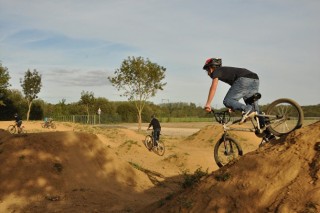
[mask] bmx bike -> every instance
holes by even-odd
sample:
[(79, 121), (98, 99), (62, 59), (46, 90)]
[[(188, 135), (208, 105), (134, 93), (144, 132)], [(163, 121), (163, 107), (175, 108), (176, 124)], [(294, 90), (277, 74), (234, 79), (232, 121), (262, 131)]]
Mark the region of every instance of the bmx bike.
[(50, 129), (48, 128), (56, 129), (56, 127), (55, 123), (51, 120), (52, 121), (46, 121), (43, 123), (41, 125), (42, 128), (47, 128)]
[(16, 124), (11, 124), (13, 125), (9, 125), (7, 129), (8, 132), (12, 134), (16, 134), (15, 133), (19, 134), (26, 133), (25, 129), (24, 131), (24, 127), (22, 124), (19, 128)]
[(152, 130), (151, 134), (148, 134), (145, 139), (144, 143), (147, 149), (150, 151), (152, 150), (155, 153), (160, 156), (163, 156), (165, 152), (165, 146), (163, 141), (159, 141), (161, 140), (155, 142), (153, 136), (153, 132)]
[[(237, 140), (231, 137), (228, 133), (230, 131), (237, 131), (254, 132), (258, 138), (263, 138), (259, 146), (263, 145), (269, 141), (269, 136), (271, 135), (279, 137), (287, 134), (301, 127), (304, 119), (304, 114), (300, 105), (292, 99), (282, 98), (274, 101), (268, 106), (266, 112), (259, 113), (252, 118), (248, 118), (251, 122), (251, 127), (230, 127), (234, 124), (239, 124), (241, 118), (231, 122), (231, 116), (229, 110), (217, 112), (212, 111), (216, 121), (222, 125), (224, 133), (215, 145), (214, 150), (214, 158), (217, 165), (221, 167), (233, 161), (238, 157), (243, 155), (243, 151)], [(256, 92), (247, 102), (248, 104), (252, 104), (261, 98), (261, 94)], [(265, 126), (261, 128), (259, 119), (263, 118), (265, 122)]]

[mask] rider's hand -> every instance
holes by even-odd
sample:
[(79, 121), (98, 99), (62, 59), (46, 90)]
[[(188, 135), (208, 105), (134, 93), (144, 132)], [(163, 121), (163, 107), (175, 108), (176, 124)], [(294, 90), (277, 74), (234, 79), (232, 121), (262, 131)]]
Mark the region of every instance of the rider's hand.
[(204, 107), (205, 111), (210, 112), (211, 112), (211, 107), (210, 106), (206, 106)]
[(228, 112), (230, 113), (234, 112), (234, 110), (230, 108), (228, 108)]

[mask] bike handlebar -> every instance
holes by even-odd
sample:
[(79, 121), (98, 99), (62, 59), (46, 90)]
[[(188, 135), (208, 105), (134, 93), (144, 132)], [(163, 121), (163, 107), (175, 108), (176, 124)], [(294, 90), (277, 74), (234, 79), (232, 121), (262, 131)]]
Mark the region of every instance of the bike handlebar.
[(231, 118), (229, 110), (225, 110), (218, 112), (214, 112), (214, 111), (212, 108), (211, 111), (208, 113), (214, 114), (215, 119), (218, 123), (223, 124), (227, 123), (229, 122)]

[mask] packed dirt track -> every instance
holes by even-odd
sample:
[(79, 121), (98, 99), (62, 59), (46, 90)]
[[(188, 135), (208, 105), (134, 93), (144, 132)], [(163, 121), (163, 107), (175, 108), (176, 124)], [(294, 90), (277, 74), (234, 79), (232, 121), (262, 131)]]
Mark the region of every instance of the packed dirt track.
[[(252, 133), (232, 133), (241, 142), (245, 155), (232, 164), (219, 169), (214, 163), (213, 154), (213, 146), (222, 134), (222, 129), (219, 125), (207, 124), (181, 128), (181, 135), (177, 127), (172, 133), (172, 126), (163, 124), (162, 139), (166, 146), (165, 156), (158, 156), (146, 149), (143, 142), (146, 132), (119, 126), (95, 127), (58, 123), (55, 130), (41, 128), (40, 122), (25, 122), (27, 134), (11, 135), (5, 129), (11, 122), (0, 122), (0, 163), (1, 167), (0, 184), (0, 212), (86, 212), (236, 212), (246, 213), (255, 212), (320, 212), (320, 122), (308, 125), (262, 147), (258, 148), (260, 140)], [(186, 188), (182, 187), (187, 173), (193, 174), (198, 168), (208, 172), (198, 183)]]

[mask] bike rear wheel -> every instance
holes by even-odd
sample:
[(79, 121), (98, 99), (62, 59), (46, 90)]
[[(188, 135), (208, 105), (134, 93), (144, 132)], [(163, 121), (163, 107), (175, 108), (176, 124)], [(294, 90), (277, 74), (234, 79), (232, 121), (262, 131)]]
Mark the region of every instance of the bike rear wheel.
[(14, 134), (16, 133), (16, 129), (15, 125), (9, 125), (7, 129), (9, 133)]
[(147, 135), (145, 139), (144, 143), (146, 147), (149, 151), (152, 149), (153, 145), (153, 140), (152, 136), (148, 135)]
[(289, 99), (278, 99), (271, 103), (268, 107), (266, 113), (266, 114), (271, 117), (266, 117), (266, 124), (269, 125), (268, 128), (270, 132), (277, 136), (281, 136), (282, 135), (287, 134), (301, 127), (303, 122), (304, 116), (302, 109), (298, 103), (293, 100)]
[(241, 147), (239, 143), (234, 139), (228, 136), (224, 137), (222, 137), (216, 144), (214, 148), (214, 158), (216, 163), (219, 167), (223, 167), (224, 166), (230, 162), (243, 155), (243, 152)]
[(165, 152), (165, 147), (164, 143), (159, 141), (157, 146), (155, 146), (153, 147), (153, 151), (160, 156), (163, 156)]

